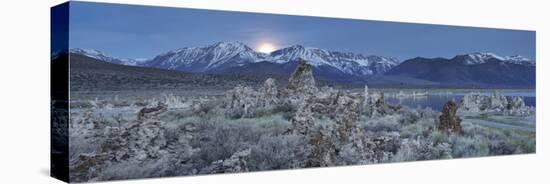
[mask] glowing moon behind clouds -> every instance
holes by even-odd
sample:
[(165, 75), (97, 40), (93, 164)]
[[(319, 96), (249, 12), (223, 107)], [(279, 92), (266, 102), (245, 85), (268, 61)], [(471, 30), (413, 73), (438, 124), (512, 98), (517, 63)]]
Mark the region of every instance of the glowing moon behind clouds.
[(257, 49), (258, 52), (267, 53), (269, 53), (275, 51), (276, 49), (274, 45), (270, 43), (264, 42), (265, 43), (260, 43), (260, 44)]

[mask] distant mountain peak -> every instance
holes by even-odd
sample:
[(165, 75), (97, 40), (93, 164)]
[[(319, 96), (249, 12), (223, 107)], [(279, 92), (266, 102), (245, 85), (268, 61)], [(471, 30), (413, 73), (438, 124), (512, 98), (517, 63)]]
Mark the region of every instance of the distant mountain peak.
[(470, 53), (462, 55), (458, 55), (453, 58), (453, 60), (461, 62), (468, 65), (481, 64), (482, 64), (494, 59), (501, 62), (509, 63), (514, 64), (531, 65), (535, 65), (535, 62), (527, 58), (520, 55), (505, 56), (501, 56), (491, 52), (472, 52), (474, 53)]
[(305, 50), (306, 48), (305, 46), (298, 44), (294, 44), (296, 45), (292, 45), (288, 47), (282, 49), (286, 49), (299, 50)]
[(69, 50), (70, 53), (77, 54), (85, 55), (85, 56), (108, 62), (112, 62), (116, 60), (116, 58), (109, 56), (106, 54), (100, 51), (93, 49), (75, 48), (73, 48)]
[(183, 52), (191, 50), (197, 50), (211, 48), (241, 48), (247, 50), (251, 48), (247, 46), (247, 45), (241, 42), (237, 41), (222, 41), (212, 44), (203, 46), (193, 47), (184, 47), (168, 51), (160, 55), (172, 54), (175, 53)]
[(231, 66), (240, 66), (248, 63), (252, 63), (262, 59), (267, 55), (255, 51), (242, 42), (234, 41), (223, 41), (221, 42), (217, 42), (213, 44), (200, 47), (186, 47), (170, 51), (160, 55), (151, 60), (147, 65), (153, 67), (192, 72), (203, 72), (224, 66), (228, 67)]
[(213, 45), (221, 47), (249, 47), (247, 46), (243, 42), (237, 41), (219, 41), (221, 42), (217, 42), (214, 44)]
[(78, 53), (87, 55), (96, 56), (107, 56), (106, 54), (102, 52), (95, 49), (76, 48), (74, 48), (70, 49), (70, 52), (73, 53)]
[(314, 51), (329, 52), (328, 50), (315, 47), (305, 46), (298, 44), (297, 44), (284, 48), (278, 50), (280, 50), (284, 49), (291, 50), (295, 50), (310, 51)]
[(121, 58), (117, 58), (110, 56), (107, 54), (98, 50), (94, 49), (74, 48), (70, 49), (69, 48), (69, 53), (82, 55), (96, 59), (107, 62), (118, 64), (134, 66), (140, 65), (148, 61), (148, 59), (139, 59)]
[(241, 42), (235, 41), (226, 41), (222, 42), (218, 42), (212, 45), (208, 46), (207, 47), (207, 48), (211, 48), (225, 50), (230, 51), (235, 53), (240, 52), (255, 52), (254, 50), (245, 44)]
[(486, 63), (488, 60), (493, 59), (504, 60), (504, 58), (493, 53), (489, 52), (473, 52), (475, 53), (470, 53), (465, 55), (467, 56), (465, 62), (467, 64), (479, 64)]
[(505, 60), (521, 61), (528, 62), (532, 61), (532, 60), (523, 56), (517, 54), (515, 55), (504, 57), (507, 59)]

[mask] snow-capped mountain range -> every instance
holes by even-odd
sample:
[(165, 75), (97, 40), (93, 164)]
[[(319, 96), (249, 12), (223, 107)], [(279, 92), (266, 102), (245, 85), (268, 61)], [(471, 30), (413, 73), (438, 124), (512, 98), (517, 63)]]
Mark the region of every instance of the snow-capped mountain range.
[(512, 56), (504, 57), (489, 53), (472, 53), (470, 54), (458, 55), (450, 59), (444, 58), (428, 58), (418, 57), (404, 61), (387, 72), (383, 76), (371, 78), (370, 82), (377, 82), (386, 85), (392, 83), (394, 84), (414, 86), (437, 86), (477, 88), (489, 87), (494, 88), (533, 88), (536, 84), (536, 69), (535, 62), (520, 56)]
[(475, 52), (470, 54), (460, 55), (456, 56), (455, 58), (461, 61), (465, 64), (470, 65), (487, 63), (488, 62), (495, 59), (502, 62), (514, 64), (531, 65), (535, 65), (535, 62), (531, 60), (520, 55), (506, 56), (500, 56), (493, 53), (488, 52), (484, 53), (480, 52)]
[[(247, 66), (259, 63), (270, 63), (276, 65), (282, 65), (297, 61), (300, 57), (305, 60), (320, 72), (329, 71), (333, 73), (336, 71), (340, 74), (359, 77), (368, 77), (385, 73), (400, 64), (399, 60), (393, 57), (357, 54), (348, 52), (329, 51), (324, 49), (295, 45), (277, 50), (268, 54), (257, 52), (241, 42), (219, 42), (214, 44), (202, 47), (187, 47), (174, 50), (163, 53), (151, 59), (125, 59), (112, 57), (99, 51), (91, 49), (71, 49), (70, 52), (83, 55), (107, 62), (126, 65), (158, 68), (189, 72), (202, 72), (223, 73), (226, 69), (233, 71), (240, 67), (248, 69)], [(491, 62), (534, 66), (536, 62), (518, 55), (512, 56), (499, 56), (493, 53), (486, 53), (476, 52), (457, 56), (447, 61), (454, 62), (458, 62), (464, 65), (476, 65)]]
[(290, 47), (284, 48), (270, 53), (269, 60), (275, 63), (284, 63), (297, 60), (298, 58), (302, 58), (315, 67), (328, 66), (339, 70), (346, 74), (358, 76), (368, 76), (383, 73), (395, 66), (399, 64), (399, 60), (392, 57), (377, 56), (371, 55), (367, 56), (360, 54), (356, 54), (348, 52), (342, 52), (332, 51), (316, 48), (306, 47), (299, 45), (295, 45)]
[(183, 71), (194, 72), (205, 72), (222, 67), (226, 67), (241, 66), (250, 63), (258, 62), (264, 60), (268, 56), (265, 54), (259, 53), (247, 46), (239, 42), (219, 42), (215, 44), (203, 47), (191, 47), (174, 50), (161, 54), (149, 61), (146, 65), (152, 67)]
[(202, 72), (221, 71), (226, 68), (243, 66), (249, 64), (263, 62), (268, 62), (278, 64), (283, 64), (294, 61), (300, 58), (304, 59), (315, 67), (327, 67), (332, 68), (349, 75), (360, 76), (368, 76), (383, 73), (400, 63), (396, 58), (370, 55), (357, 54), (346, 52), (329, 51), (322, 49), (295, 45), (272, 52), (268, 54), (257, 52), (241, 42), (219, 42), (214, 44), (203, 47), (189, 47), (173, 50), (159, 55), (149, 60), (121, 59), (110, 57), (100, 51), (88, 49), (71, 49), (71, 52), (88, 56), (100, 60), (118, 64), (152, 67), (189, 72)]
[(72, 48), (74, 49), (70, 49), (70, 53), (79, 54), (87, 56), (96, 59), (112, 63), (119, 64), (134, 66), (140, 66), (146, 63), (149, 59), (139, 59), (121, 58), (117, 58), (109, 56), (106, 54), (100, 51), (94, 49), (90, 49)]

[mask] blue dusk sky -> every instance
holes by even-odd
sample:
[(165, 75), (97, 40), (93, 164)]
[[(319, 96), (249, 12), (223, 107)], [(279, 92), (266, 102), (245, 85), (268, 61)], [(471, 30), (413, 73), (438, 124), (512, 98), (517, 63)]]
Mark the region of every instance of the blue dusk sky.
[(452, 57), (458, 54), (474, 52), (491, 52), (504, 56), (518, 54), (535, 60), (535, 31), (528, 31), (449, 26), (358, 20), (279, 15), (190, 9), (79, 2), (70, 2), (70, 48), (96, 49), (115, 57), (128, 58), (150, 58), (167, 51), (179, 48), (204, 46), (221, 41), (241, 41), (257, 51), (261, 45), (270, 45), (277, 49), (297, 44), (331, 50), (373, 55), (392, 56), (402, 60), (419, 56), (426, 57)]

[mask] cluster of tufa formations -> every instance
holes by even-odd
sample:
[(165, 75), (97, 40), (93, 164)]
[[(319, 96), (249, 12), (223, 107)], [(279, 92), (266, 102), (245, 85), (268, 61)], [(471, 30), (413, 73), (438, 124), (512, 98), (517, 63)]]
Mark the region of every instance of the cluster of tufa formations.
[[(253, 117), (256, 113), (271, 110), (276, 107), (289, 107), (294, 113), (290, 119), (292, 126), (286, 133), (304, 136), (312, 147), (312, 151), (306, 163), (306, 167), (332, 166), (338, 164), (335, 157), (344, 150), (354, 153), (362, 163), (375, 163), (387, 159), (392, 153), (386, 151), (389, 143), (394, 145), (399, 136), (391, 135), (386, 135), (373, 138), (367, 137), (363, 131), (358, 125), (361, 115), (366, 115), (370, 117), (383, 116), (389, 113), (395, 113), (396, 109), (392, 109), (385, 103), (383, 94), (375, 94), (369, 95), (367, 86), (364, 95), (341, 91), (325, 86), (320, 89), (316, 87), (312, 71), (312, 67), (302, 59), (290, 78), (287, 87), (282, 89), (277, 88), (273, 79), (268, 79), (260, 89), (256, 90), (246, 87), (239, 86), (227, 92), (222, 106), (225, 108), (225, 114), (229, 117), (237, 118), (246, 117)], [(321, 125), (315, 121), (319, 119), (331, 119), (335, 124)]]
[[(408, 110), (403, 107), (386, 104), (383, 93), (370, 93), (366, 85), (363, 94), (339, 90), (326, 86), (319, 89), (315, 84), (312, 68), (306, 61), (301, 60), (290, 78), (286, 87), (281, 89), (276, 86), (276, 82), (272, 79), (268, 79), (258, 91), (248, 87), (239, 86), (228, 92), (223, 103), (226, 115), (233, 118), (252, 117), (259, 113), (269, 111), (281, 106), (289, 108), (293, 112), (290, 118), (292, 125), (286, 133), (304, 136), (307, 140), (312, 149), (305, 167), (331, 166), (341, 164), (341, 158), (343, 153), (352, 155), (359, 164), (384, 162), (394, 155), (397, 148), (392, 148), (400, 142), (411, 145), (419, 144), (414, 149), (449, 150), (449, 144), (434, 144), (412, 139), (400, 140), (399, 134), (371, 135), (358, 125), (362, 116), (373, 119), (387, 117), (395, 115), (408, 118), (413, 122), (422, 117), (424, 113)], [(461, 125), (462, 120), (457, 113), (462, 112), (501, 112), (513, 115), (524, 115), (532, 112), (532, 107), (526, 107), (521, 97), (506, 97), (497, 92), (492, 96), (485, 96), (473, 94), (466, 95), (460, 104), (450, 101), (445, 104), (440, 114), (433, 118), (434, 126), (438, 131), (448, 134), (463, 135), (464, 131)], [(324, 119), (330, 120), (334, 124), (323, 124), (318, 122)]]
[(534, 108), (526, 106), (524, 102), (522, 97), (514, 96), (505, 96), (496, 90), (493, 95), (489, 96), (482, 95), (478, 93), (470, 93), (465, 95), (460, 105), (460, 110), (466, 112), (497, 112), (506, 114), (511, 115), (528, 115), (534, 112)]
[(163, 160), (172, 164), (166, 168), (184, 168), (190, 166), (188, 162), (191, 156), (199, 150), (190, 147), (190, 142), (195, 134), (196, 126), (192, 123), (187, 123), (180, 126), (177, 129), (179, 133), (174, 136), (168, 129), (165, 123), (156, 117), (167, 110), (167, 106), (163, 103), (159, 103), (154, 107), (143, 107), (137, 114), (136, 120), (115, 126), (107, 124), (107, 122), (92, 120), (89, 113), (82, 117), (73, 121), (71, 134), (82, 134), (91, 142), (99, 142), (97, 151), (92, 153), (82, 153), (78, 155), (78, 159), (71, 160), (71, 166), (72, 180), (76, 181), (103, 180), (111, 178), (102, 178), (101, 173), (108, 172), (114, 172), (107, 170), (121, 163), (125, 163), (144, 164), (152, 161)]

